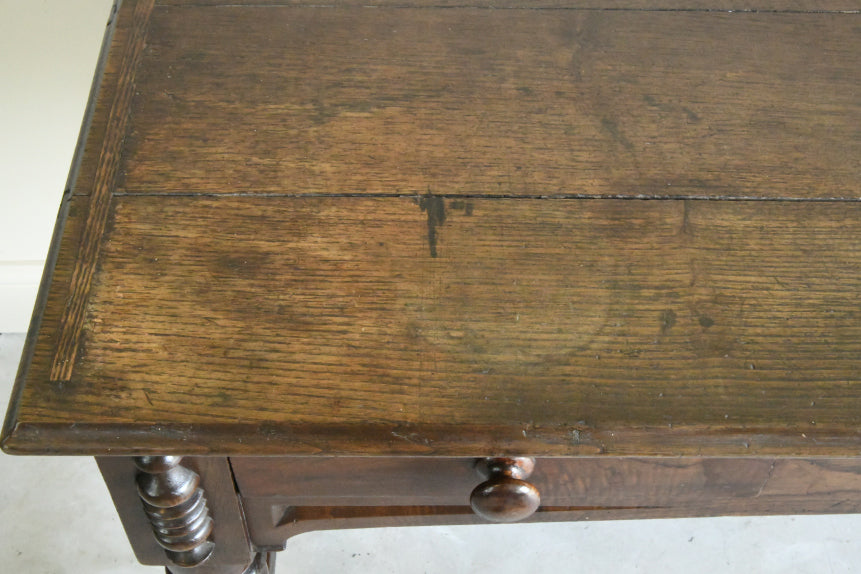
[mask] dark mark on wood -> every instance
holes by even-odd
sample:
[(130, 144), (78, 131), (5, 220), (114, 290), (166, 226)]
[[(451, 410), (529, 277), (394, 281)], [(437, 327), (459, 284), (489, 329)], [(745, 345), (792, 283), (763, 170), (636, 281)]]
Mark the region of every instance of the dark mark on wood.
[(422, 211), (427, 213), (428, 240), (431, 257), (437, 257), (437, 253), (438, 233), (437, 228), (443, 224), (446, 218), (445, 207), (445, 203), (443, 197), (433, 196), (429, 190), (427, 195), (419, 199), (419, 205)]
[(697, 114), (692, 110), (688, 107), (682, 106), (681, 109), (685, 114), (690, 122), (699, 123), (701, 119), (698, 114)]
[(681, 234), (691, 234), (690, 217), (690, 205), (688, 201), (684, 199), (683, 204), (684, 208), (683, 217), (683, 222), (680, 231)]
[(450, 208), (454, 210), (460, 210), (464, 211), (464, 214), (468, 216), (472, 216), (474, 212), (474, 203), (470, 201), (455, 200), (450, 203)]
[(676, 313), (672, 309), (667, 309), (662, 312), (660, 318), (661, 329), (661, 334), (665, 334), (675, 325), (677, 317)]
[(634, 146), (624, 135), (621, 131), (616, 121), (610, 118), (601, 118), (601, 124), (604, 130), (616, 141), (629, 151), (633, 150)]

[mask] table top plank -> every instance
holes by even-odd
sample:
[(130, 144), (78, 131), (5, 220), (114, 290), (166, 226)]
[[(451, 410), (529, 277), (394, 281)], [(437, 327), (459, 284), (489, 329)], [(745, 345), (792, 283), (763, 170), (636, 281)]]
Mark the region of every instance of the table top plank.
[[(214, 444), (186, 443), (170, 448), (209, 449), (250, 454), (292, 454), (331, 448), (337, 453), (419, 452), (469, 456), (463, 449), (505, 437), (518, 452), (568, 454), (587, 452), (658, 454), (731, 453), (856, 454), (859, 416), (861, 284), (861, 205), (854, 203), (484, 199), (181, 197), (116, 197), (75, 370), (69, 383), (52, 383), (43, 358), (32, 366), (17, 415), (21, 424), (104, 430), (103, 445), (117, 450), (142, 428), (192, 429), (216, 427), (245, 429)], [(457, 427), (458, 439), (429, 438)], [(429, 229), (435, 229), (436, 247), (429, 245)], [(80, 448), (60, 441), (51, 448)]]
[[(375, 0), (372, 4), (365, 0), (339, 0), (326, 3), (325, 7), (383, 7), (400, 8), (411, 7), (428, 9), (474, 7), (490, 9), (549, 9), (572, 10), (650, 10), (673, 11), (792, 11), (806, 12), (845, 11), (851, 12), (860, 10), (857, 0), (575, 0)], [(155, 0), (158, 6), (256, 6), (313, 7), (322, 5), (312, 0)]]
[(512, 196), (859, 198), (861, 102), (858, 95), (861, 16), (853, 14), (630, 11), (240, 7), (157, 7), (152, 16), (146, 56), (137, 72), (138, 95), (134, 98), (119, 193), (205, 193), (414, 195), (418, 194)]

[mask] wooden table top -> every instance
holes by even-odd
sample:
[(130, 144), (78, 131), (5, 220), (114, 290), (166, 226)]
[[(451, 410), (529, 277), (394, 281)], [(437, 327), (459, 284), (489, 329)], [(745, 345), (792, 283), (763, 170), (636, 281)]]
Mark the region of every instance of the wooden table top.
[(366, 8), (357, 0), (321, 7), (288, 0), (243, 2), (126, 0), (113, 19), (77, 161), (62, 206), (52, 252), (4, 432), (3, 449), (16, 453), (161, 454), (568, 455), (855, 456), (861, 451), (861, 20), (858, 0), (688, 0), (384, 2)]

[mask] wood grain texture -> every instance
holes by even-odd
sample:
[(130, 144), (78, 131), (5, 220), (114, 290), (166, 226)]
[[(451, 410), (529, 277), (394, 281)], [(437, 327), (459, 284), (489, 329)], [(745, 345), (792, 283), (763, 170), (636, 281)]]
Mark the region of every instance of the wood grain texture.
[(121, 12), (91, 132), (36, 346), (5, 429), (3, 447), (11, 451), (112, 454), (412, 454), (474, 456), (611, 454), (624, 455), (857, 455), (859, 446), (859, 180), (858, 15), (829, 13), (728, 13), (634, 10), (531, 10), (161, 6), (145, 24), (147, 2)]
[[(744, 515), (855, 513), (861, 511), (861, 464), (855, 459), (687, 458), (648, 458), (582, 457), (539, 459), (529, 480), (542, 492), (542, 506), (527, 522)], [(269, 548), (280, 548), (288, 537), (311, 530), (377, 526), (483, 523), (468, 508), (469, 493), (476, 483), (474, 461), (466, 459), (410, 458), (390, 459), (341, 457), (316, 459), (254, 458), (235, 457), (231, 460), (243, 498), (253, 543)]]
[(91, 187), (76, 186), (76, 191), (84, 190), (91, 198), (71, 279), (70, 295), (58, 327), (60, 331), (56, 352), (52, 362), (51, 379), (55, 381), (68, 381), (71, 376), (79, 346), (88, 297), (98, 258), (107, 219), (116, 176), (120, 163), (121, 148), (125, 136), (130, 104), (134, 90), (134, 75), (143, 49), (149, 17), (153, 7), (153, 0), (139, 0), (126, 3), (117, 16), (117, 28), (113, 40), (115, 49), (110, 50), (115, 59), (108, 67), (118, 66), (115, 83), (104, 91), (113, 95), (110, 106), (101, 116), (107, 115), (104, 132), (93, 133), (93, 137), (100, 147)]
[(208, 1), (142, 0), (121, 5), (85, 137), (67, 192), (43, 292), (4, 430), (1, 447), (11, 453), (95, 454), (136, 552), (143, 563), (165, 564), (135, 492), (132, 460), (100, 455), (179, 455), (201, 477), (215, 524), (213, 555), (197, 570), (214, 574), (244, 569), (258, 551), (279, 549), (289, 537), (311, 529), (478, 522), (467, 504), (478, 479), (473, 457), (543, 456), (529, 480), (541, 494), (535, 521), (745, 514), (859, 512), (861, 433), (861, 177), (861, 15), (848, 0), (587, 0), (574, 6), (564, 0), (382, 3), (374, 8), (349, 0), (328, 7), (264, 0), (251, 6)]
[[(824, 504), (830, 495), (845, 491), (846, 502), (858, 507), (861, 503), (853, 493), (861, 492), (861, 463), (855, 458), (819, 458), (815, 459), (752, 457), (739, 458), (657, 457), (646, 458), (624, 457), (571, 457), (538, 458), (529, 480), (542, 492), (542, 506), (608, 507), (613, 506), (667, 508), (705, 506), (716, 509), (729, 500), (753, 502), (762, 497), (795, 497), (811, 509), (817, 504)], [(242, 497), (268, 500), (297, 507), (326, 506), (467, 506), (470, 492), (482, 479), (476, 473), (476, 459), (411, 457), (386, 458), (364, 457), (234, 457), (230, 460)], [(743, 510), (741, 503), (734, 509), (728, 508), (729, 513)]]
[(119, 187), (120, 193), (357, 194), (398, 195), (413, 194), (513, 196), (860, 198), (858, 180), (861, 169), (860, 14), (630, 11), (240, 7), (158, 7), (152, 16), (151, 37), (141, 69)]
[[(861, 8), (856, 0), (575, 0), (376, 0), (372, 2), (365, 0), (334, 0), (323, 5), (327, 7), (357, 6), (442, 8), (481, 7), (492, 9), (514, 8), (531, 9), (602, 10), (674, 10), (678, 11), (695, 10), (739, 11), (750, 10), (777, 11), (857, 11)], [(320, 6), (322, 3), (304, 0), (157, 0), (157, 6)]]
[(477, 455), (604, 454), (731, 454), (854, 455), (858, 453), (861, 289), (858, 203), (392, 198), (117, 197), (92, 295), (81, 357), (69, 386), (52, 384), (43, 365), (33, 364), (18, 415), (19, 431), (5, 447), (23, 451), (47, 448), (57, 452), (125, 452), (284, 454), (315, 453)]

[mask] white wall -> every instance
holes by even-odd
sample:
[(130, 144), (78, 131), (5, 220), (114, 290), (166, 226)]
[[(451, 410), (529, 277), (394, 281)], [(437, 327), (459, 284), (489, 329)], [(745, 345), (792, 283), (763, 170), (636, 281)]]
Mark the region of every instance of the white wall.
[(0, 332), (26, 332), (51, 237), (57, 211), (74, 151), (112, 0), (0, 0)]

